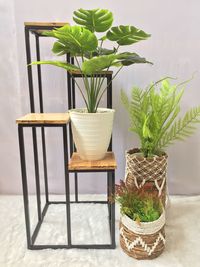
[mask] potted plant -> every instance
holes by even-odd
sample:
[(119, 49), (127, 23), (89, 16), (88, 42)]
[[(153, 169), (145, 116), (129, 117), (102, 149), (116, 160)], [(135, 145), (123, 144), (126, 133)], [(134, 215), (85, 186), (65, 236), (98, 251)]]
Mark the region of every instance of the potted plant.
[(154, 194), (150, 194), (141, 189), (136, 192), (131, 190), (127, 187), (123, 181), (120, 181), (120, 185), (116, 185), (116, 193), (115, 197), (116, 201), (120, 204), (120, 211), (121, 215), (120, 222), (120, 244), (124, 252), (130, 256), (139, 259), (152, 259), (159, 256), (163, 252), (165, 245), (165, 232), (164, 228), (165, 224), (165, 213), (161, 201)]
[(159, 198), (162, 198), (163, 205), (165, 205), (166, 193), (166, 180), (167, 156), (165, 149), (176, 141), (179, 140), (184, 140), (192, 134), (196, 128), (196, 124), (200, 122), (200, 106), (193, 108), (186, 112), (182, 119), (178, 116), (180, 112), (180, 102), (183, 95), (186, 82), (177, 85), (171, 84), (169, 79), (165, 78), (152, 85), (152, 83), (145, 91), (135, 86), (132, 90), (130, 100), (123, 90), (121, 94), (122, 101), (130, 116), (130, 131), (131, 131), (137, 134), (140, 140), (140, 148), (132, 149), (126, 152), (126, 169), (125, 182), (128, 188), (137, 190), (143, 187), (150, 191), (156, 191)]
[[(84, 86), (82, 87), (74, 80), (85, 102), (86, 108), (71, 110), (70, 114), (73, 136), (78, 153), (82, 159), (93, 160), (97, 160), (104, 157), (108, 147), (110, 140), (112, 129), (114, 110), (110, 109), (105, 109), (99, 108), (100, 101), (108, 86), (104, 86), (105, 74), (104, 70), (107, 71), (112, 67), (118, 67), (119, 69), (113, 77), (113, 80), (121, 69), (125, 66), (138, 63), (150, 63), (135, 53), (127, 52), (119, 52), (120, 47), (130, 45), (150, 37), (150, 35), (139, 29), (133, 26), (119, 26), (111, 27), (113, 22), (113, 15), (109, 10), (101, 9), (88, 10), (80, 9), (74, 12), (73, 20), (78, 24), (74, 26), (66, 25), (60, 28), (53, 29), (52, 31), (46, 31), (42, 34), (56, 38), (56, 41), (53, 46), (52, 50), (56, 55), (61, 56), (68, 53), (75, 58), (75, 64), (71, 64), (63, 61), (44, 61), (34, 62), (31, 64), (50, 64), (64, 69), (73, 74), (73, 72), (78, 72), (81, 74)], [(112, 42), (113, 49), (107, 49), (103, 47), (106, 40)], [(104, 33), (100, 37), (99, 33)], [(98, 78), (95, 74), (99, 73)]]

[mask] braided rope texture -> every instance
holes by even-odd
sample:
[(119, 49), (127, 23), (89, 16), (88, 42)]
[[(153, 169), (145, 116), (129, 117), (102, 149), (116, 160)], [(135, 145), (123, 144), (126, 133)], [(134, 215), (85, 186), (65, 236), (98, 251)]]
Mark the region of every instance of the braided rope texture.
[(144, 235), (137, 234), (132, 231), (128, 228), (120, 221), (120, 244), (124, 252), (131, 257), (141, 260), (148, 259), (153, 259), (159, 256), (163, 251), (165, 247), (165, 234), (164, 225), (159, 231), (155, 232), (157, 233)]
[(162, 201), (164, 208), (166, 201), (166, 183), (167, 161), (168, 156), (165, 152), (160, 156), (154, 156), (151, 158), (146, 158), (140, 155), (140, 150), (135, 148), (126, 152), (126, 168), (125, 183), (128, 189), (135, 191), (143, 187), (150, 191), (157, 192), (158, 197), (160, 197)]

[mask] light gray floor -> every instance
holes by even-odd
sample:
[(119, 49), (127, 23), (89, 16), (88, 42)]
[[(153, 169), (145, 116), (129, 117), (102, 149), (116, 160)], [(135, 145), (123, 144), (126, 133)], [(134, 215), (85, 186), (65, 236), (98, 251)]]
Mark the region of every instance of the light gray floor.
[[(118, 236), (119, 234), (118, 229), (119, 207), (116, 207), (117, 218), (116, 221), (116, 232), (117, 248), (114, 250), (51, 250), (31, 251), (26, 249), (25, 229), (24, 225), (23, 202), (21, 196), (0, 196), (0, 267), (84, 267), (142, 267), (200, 267), (200, 196), (190, 197), (178, 197), (176, 196), (170, 197), (170, 206), (167, 212), (167, 221), (166, 230), (167, 240), (165, 252), (158, 258), (151, 261), (138, 261), (131, 258), (124, 254), (119, 247)], [(88, 205), (84, 206), (80, 205), (73, 205), (72, 212), (73, 236), (73, 243), (94, 242), (103, 243), (109, 241), (107, 218), (107, 208), (99, 205)], [(57, 243), (62, 244), (66, 241), (65, 207), (56, 205), (50, 208), (37, 241), (38, 244)], [(36, 211), (33, 207), (35, 206), (35, 197), (30, 197), (30, 207), (32, 208), (31, 219), (34, 222), (36, 218)], [(101, 199), (104, 197), (91, 195), (82, 197), (86, 199)], [(53, 196), (57, 199), (62, 199), (63, 197)]]

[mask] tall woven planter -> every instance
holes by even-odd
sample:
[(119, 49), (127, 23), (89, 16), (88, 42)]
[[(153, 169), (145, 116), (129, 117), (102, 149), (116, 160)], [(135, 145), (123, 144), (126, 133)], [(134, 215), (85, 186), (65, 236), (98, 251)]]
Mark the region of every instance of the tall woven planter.
[(139, 154), (140, 150), (135, 148), (126, 152), (126, 168), (125, 183), (128, 189), (136, 191), (142, 188), (149, 191), (154, 192), (162, 201), (164, 208), (166, 203), (166, 184), (167, 162), (167, 158), (168, 158), (167, 154), (163, 152), (163, 155), (159, 156), (154, 156), (151, 158), (146, 158)]
[(142, 222), (139, 224), (131, 219), (125, 215), (122, 216), (120, 222), (120, 244), (124, 252), (131, 257), (138, 259), (152, 259), (158, 257), (163, 251), (165, 247), (165, 231), (164, 227), (165, 223), (165, 214), (164, 211), (158, 220), (151, 222)]

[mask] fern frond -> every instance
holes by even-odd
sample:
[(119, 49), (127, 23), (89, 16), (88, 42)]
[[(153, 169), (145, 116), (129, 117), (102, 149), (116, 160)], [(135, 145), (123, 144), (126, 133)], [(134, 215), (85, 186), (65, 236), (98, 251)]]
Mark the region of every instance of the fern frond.
[(161, 139), (158, 145), (158, 148), (161, 149), (165, 148), (171, 144), (172, 144), (177, 140), (181, 140), (181, 141), (190, 136), (193, 134), (196, 128), (195, 125), (196, 124), (200, 122), (200, 106), (198, 107), (193, 108), (187, 112), (183, 118), (184, 119), (180, 119), (173, 124), (169, 130), (169, 131), (166, 132)]
[(129, 100), (127, 96), (123, 90), (121, 90), (121, 99), (124, 106), (129, 113), (130, 103), (129, 105)]

